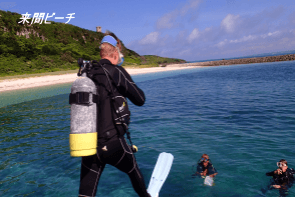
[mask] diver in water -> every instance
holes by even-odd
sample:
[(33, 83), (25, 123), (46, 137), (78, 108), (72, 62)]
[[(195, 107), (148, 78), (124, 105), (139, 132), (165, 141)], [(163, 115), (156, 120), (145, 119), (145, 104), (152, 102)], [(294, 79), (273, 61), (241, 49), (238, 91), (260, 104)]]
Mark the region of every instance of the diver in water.
[(216, 176), (218, 174), (216, 169), (214, 168), (212, 163), (211, 163), (208, 155), (207, 154), (203, 154), (200, 160), (199, 160), (197, 168), (197, 172), (191, 176), (198, 176), (198, 175), (203, 177), (208, 176), (212, 177), (212, 178)]
[(288, 165), (286, 160), (282, 159), (278, 162), (277, 163), (278, 169), (267, 173), (266, 172), (266, 176), (271, 176), (274, 178), (271, 180), (270, 189), (274, 188), (279, 190), (281, 196), (286, 196), (287, 194), (288, 188), (290, 188), (293, 184), (294, 180), (294, 176), (295, 172), (293, 168), (288, 168)]

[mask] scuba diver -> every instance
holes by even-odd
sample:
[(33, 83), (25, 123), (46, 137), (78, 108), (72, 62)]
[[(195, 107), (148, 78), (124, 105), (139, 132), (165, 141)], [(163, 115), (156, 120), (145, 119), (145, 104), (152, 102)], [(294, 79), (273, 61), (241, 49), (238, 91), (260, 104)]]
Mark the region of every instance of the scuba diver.
[[(96, 196), (98, 182), (106, 164), (110, 164), (128, 175), (131, 181), (133, 188), (140, 197), (151, 197), (146, 189), (145, 181), (136, 161), (134, 154), (138, 148), (132, 144), (128, 130), (130, 111), (129, 112), (126, 97), (134, 104), (141, 107), (145, 102), (145, 97), (144, 93), (133, 81), (130, 76), (124, 68), (120, 66), (123, 62), (122, 48), (120, 40), (112, 32), (107, 32), (101, 42), (100, 51), (101, 61), (92, 61), (92, 67), (87, 75), (96, 85), (99, 97), (99, 101), (97, 107), (97, 153), (94, 155), (82, 157), (80, 179), (79, 196)], [(130, 141), (131, 145), (127, 144), (124, 134), (127, 134), (127, 137)]]
[[(280, 196), (286, 196), (289, 188), (293, 185), (294, 180), (294, 176), (295, 172), (293, 168), (288, 168), (288, 165), (286, 160), (282, 159), (278, 162), (277, 163), (278, 169), (270, 172), (266, 173), (266, 176), (271, 176), (273, 177), (270, 184), (269, 183), (268, 189), (274, 189), (272, 188), (279, 189)], [(266, 193), (267, 190), (266, 190), (262, 192), (265, 193)]]
[(207, 154), (203, 154), (201, 158), (198, 163), (197, 167), (197, 171), (191, 176), (202, 176), (204, 178), (205, 176), (209, 176), (213, 178), (218, 174), (216, 169), (214, 168), (212, 163), (211, 163), (208, 155)]

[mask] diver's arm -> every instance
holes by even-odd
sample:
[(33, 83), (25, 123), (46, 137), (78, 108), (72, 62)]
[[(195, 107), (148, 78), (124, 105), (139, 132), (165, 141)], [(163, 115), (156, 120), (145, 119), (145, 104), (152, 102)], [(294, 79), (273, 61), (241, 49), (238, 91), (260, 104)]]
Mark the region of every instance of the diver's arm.
[(214, 177), (218, 174), (217, 171), (213, 166), (214, 165), (210, 166), (208, 171), (209, 173), (207, 174), (211, 177)]
[(219, 173), (215, 173), (210, 175), (209, 176), (213, 178), (214, 177)]
[(197, 167), (197, 171), (202, 177), (204, 173), (204, 172), (202, 164), (199, 163)]
[(200, 176), (202, 175), (198, 172), (196, 172), (191, 176)]
[(203, 168), (201, 164), (197, 164), (199, 165), (197, 166), (195, 174), (191, 175), (194, 176), (203, 176)]
[(213, 167), (212, 166), (209, 170), (210, 173), (208, 174), (210, 177), (214, 177), (218, 174), (216, 169)]
[(206, 171), (203, 172), (199, 173), (201, 172), (197, 172), (191, 176), (206, 176)]
[(129, 74), (127, 72), (123, 67), (119, 66), (115, 66), (115, 68), (112, 74), (112, 77), (116, 86), (118, 90), (122, 95), (126, 97), (133, 103), (138, 106), (142, 106), (145, 102), (145, 96), (143, 91), (139, 88), (137, 86), (133, 81)]
[(280, 189), (282, 187), (279, 185), (273, 185), (271, 186), (277, 189)]
[(290, 173), (294, 175), (295, 174), (295, 170), (292, 168), (290, 168)]
[(275, 175), (275, 171), (271, 171), (271, 172), (266, 173), (266, 176), (274, 176)]

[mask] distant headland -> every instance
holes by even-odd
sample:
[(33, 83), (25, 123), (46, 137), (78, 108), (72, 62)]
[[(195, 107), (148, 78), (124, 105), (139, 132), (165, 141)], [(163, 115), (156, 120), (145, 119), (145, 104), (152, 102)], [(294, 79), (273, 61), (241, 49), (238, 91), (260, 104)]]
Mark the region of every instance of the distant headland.
[(199, 62), (180, 64), (172, 64), (167, 65), (167, 67), (171, 67), (188, 66), (215, 66), (226, 65), (245, 64), (259, 63), (270, 62), (287, 61), (291, 61), (295, 60), (295, 54), (290, 54), (286, 55), (270, 56), (265, 57), (261, 57), (245, 58), (235, 59), (225, 60), (209, 61)]

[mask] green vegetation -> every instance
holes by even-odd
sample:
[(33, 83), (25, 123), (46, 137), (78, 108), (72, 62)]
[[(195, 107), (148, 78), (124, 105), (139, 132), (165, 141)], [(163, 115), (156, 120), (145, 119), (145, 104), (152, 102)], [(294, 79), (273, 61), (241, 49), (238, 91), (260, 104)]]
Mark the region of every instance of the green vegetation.
[[(103, 33), (87, 30), (73, 25), (48, 21), (52, 24), (34, 24), (30, 25), (31, 21), (30, 19), (28, 24), (17, 23), (21, 21), (21, 15), (17, 13), (6, 11), (0, 11), (0, 77), (7, 76), (13, 76), (27, 74), (75, 70), (78, 68), (77, 59), (81, 58), (89, 60), (100, 60), (99, 49), (100, 42), (103, 37)], [(178, 59), (165, 58), (154, 56), (141, 56), (135, 52), (125, 47), (123, 43), (123, 53), (126, 59), (122, 66), (133, 67), (159, 66), (159, 64), (165, 64), (175, 62), (186, 62)]]
[(154, 55), (144, 55), (144, 57), (149, 64), (158, 66), (160, 64), (165, 65), (173, 63), (185, 63), (186, 61), (179, 59), (168, 58), (156, 56)]

